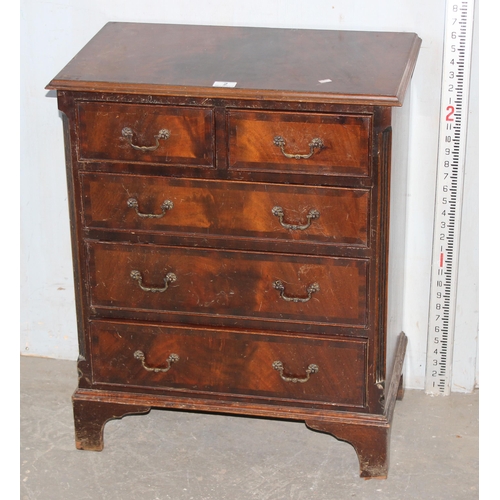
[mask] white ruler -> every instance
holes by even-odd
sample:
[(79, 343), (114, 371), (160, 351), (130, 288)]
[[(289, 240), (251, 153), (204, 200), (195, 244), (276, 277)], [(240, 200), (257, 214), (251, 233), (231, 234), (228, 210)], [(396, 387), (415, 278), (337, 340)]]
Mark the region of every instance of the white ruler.
[(445, 19), (445, 37), (444, 44), (438, 158), (431, 279), (426, 377), (426, 392), (435, 395), (446, 395), (450, 394), (456, 303), (459, 248), (467, 130), (468, 108), (474, 5), (474, 0), (447, 0)]

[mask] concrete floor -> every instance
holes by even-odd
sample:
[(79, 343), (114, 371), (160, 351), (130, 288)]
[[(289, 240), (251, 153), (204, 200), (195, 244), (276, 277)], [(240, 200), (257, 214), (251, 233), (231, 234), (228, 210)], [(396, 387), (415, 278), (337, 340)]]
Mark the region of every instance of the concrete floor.
[(148, 415), (129, 416), (108, 422), (104, 430), (105, 447), (102, 452), (77, 451), (74, 446), (71, 397), (77, 383), (76, 363), (31, 357), (21, 357), (21, 500), (190, 500), (279, 500), (411, 499), (468, 500), (479, 498), (478, 488), (478, 394), (432, 398), (419, 391), (406, 391), (405, 398), (396, 404), (391, 445), (391, 462), (388, 480), (367, 480), (359, 479), (357, 457), (352, 447), (327, 435), (311, 431), (300, 423), (171, 411), (152, 410)]

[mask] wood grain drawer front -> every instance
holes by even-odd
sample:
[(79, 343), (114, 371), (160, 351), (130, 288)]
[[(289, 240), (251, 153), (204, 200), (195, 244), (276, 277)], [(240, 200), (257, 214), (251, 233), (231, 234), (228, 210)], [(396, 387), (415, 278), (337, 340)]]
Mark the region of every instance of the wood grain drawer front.
[(196, 233), (206, 235), (270, 239), (278, 241), (303, 241), (367, 247), (370, 194), (369, 189), (319, 188), (294, 187), (285, 185), (255, 184), (236, 182), (188, 180), (142, 176), (125, 176), (110, 174), (82, 174), (85, 227), (96, 228), (166, 232)]
[(370, 172), (370, 141), (372, 121), (369, 115), (338, 115), (334, 114), (239, 111), (229, 111), (229, 168), (234, 170), (332, 175), (368, 176)]
[(315, 257), (249, 252), (227, 251), (145, 245), (134, 245), (91, 242), (89, 246), (90, 287), (91, 303), (94, 307), (115, 308), (116, 314), (123, 310), (155, 311), (161, 313), (199, 315), (213, 315), (256, 318), (275, 321), (323, 323), (365, 327), (367, 320), (367, 295), (368, 261), (364, 259), (350, 259), (330, 257)]
[(145, 163), (176, 164), (191, 166), (211, 167), (214, 165), (213, 140), (214, 135), (212, 110), (208, 108), (142, 105), (94, 102), (81, 102), (78, 106), (79, 148), (79, 160), (92, 160), (121, 161)]
[(229, 395), (248, 396), (309, 402), (314, 401), (332, 404), (363, 406), (367, 359), (367, 339), (349, 339), (319, 340), (315, 338), (296, 338), (286, 335), (258, 334), (156, 325), (98, 321), (92, 323), (91, 334), (93, 380), (97, 383), (222, 393)]

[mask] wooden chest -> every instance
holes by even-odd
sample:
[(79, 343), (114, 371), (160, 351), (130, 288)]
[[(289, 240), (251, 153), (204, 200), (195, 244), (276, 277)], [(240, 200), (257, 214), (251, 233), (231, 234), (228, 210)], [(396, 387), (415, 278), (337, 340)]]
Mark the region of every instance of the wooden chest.
[(362, 477), (387, 477), (389, 437), (395, 400), (402, 395), (402, 368), (407, 339), (401, 329), (409, 98), (402, 107), (421, 43), (415, 34), (108, 23), (46, 88), (56, 89), (64, 124), (80, 351), (78, 388), (73, 397), (77, 449), (102, 450), (102, 429), (107, 420), (156, 408), (195, 410), (298, 420), (352, 444), (358, 454)]

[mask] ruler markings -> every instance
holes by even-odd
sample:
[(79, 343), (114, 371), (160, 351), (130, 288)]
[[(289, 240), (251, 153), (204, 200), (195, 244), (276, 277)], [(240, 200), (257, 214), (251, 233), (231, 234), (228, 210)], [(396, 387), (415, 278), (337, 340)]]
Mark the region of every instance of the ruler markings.
[(452, 352), (454, 336), (458, 263), (466, 135), (472, 37), (472, 20), (474, 8), (474, 0), (447, 0), (445, 18), (445, 33), (444, 42), (438, 156), (431, 279), (426, 377), (426, 392), (433, 394), (449, 395), (451, 387)]

